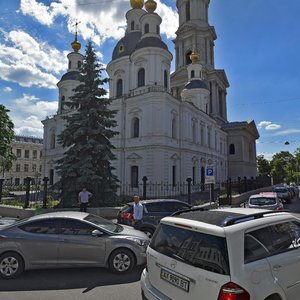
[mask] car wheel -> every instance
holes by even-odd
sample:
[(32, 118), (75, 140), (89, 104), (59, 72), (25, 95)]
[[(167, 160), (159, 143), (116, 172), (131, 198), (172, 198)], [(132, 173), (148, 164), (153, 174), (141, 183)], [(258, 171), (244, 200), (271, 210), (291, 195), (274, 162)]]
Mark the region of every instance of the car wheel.
[(141, 231), (143, 232), (151, 239), (155, 230), (151, 228), (142, 228)]
[(109, 262), (109, 267), (111, 271), (118, 274), (122, 274), (127, 273), (131, 271), (135, 265), (135, 259), (134, 255), (131, 251), (127, 249), (122, 248), (116, 250), (110, 255)]
[(18, 254), (14, 252), (8, 252), (0, 256), (0, 277), (4, 279), (9, 279), (18, 277), (23, 271), (24, 269), (24, 263), (22, 257)]

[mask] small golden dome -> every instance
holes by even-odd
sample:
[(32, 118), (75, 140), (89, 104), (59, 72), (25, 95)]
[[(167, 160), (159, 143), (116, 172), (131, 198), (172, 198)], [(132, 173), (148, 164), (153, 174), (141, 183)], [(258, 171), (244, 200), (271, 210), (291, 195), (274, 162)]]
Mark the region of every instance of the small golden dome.
[(81, 45), (77, 40), (77, 30), (75, 34), (75, 39), (71, 44), (72, 47), (75, 53), (78, 53), (79, 49), (80, 51)]
[(192, 62), (192, 64), (193, 64), (197, 63), (199, 60), (199, 55), (195, 52), (193, 51), (191, 55), (190, 54), (190, 58)]
[(130, 0), (131, 7), (134, 9), (140, 9), (142, 8), (144, 4), (144, 0)]
[(156, 10), (157, 6), (157, 3), (153, 0), (148, 0), (145, 4), (145, 10), (146, 8), (147, 12), (152, 13)]

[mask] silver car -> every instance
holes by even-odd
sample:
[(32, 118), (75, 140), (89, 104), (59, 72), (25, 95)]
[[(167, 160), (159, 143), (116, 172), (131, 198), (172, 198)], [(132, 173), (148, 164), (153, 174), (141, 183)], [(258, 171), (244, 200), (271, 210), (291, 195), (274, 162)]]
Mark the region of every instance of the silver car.
[(91, 214), (79, 212), (54, 212), (35, 216), (0, 228), (0, 278), (4, 278), (8, 279), (17, 277), (25, 270), (43, 268), (88, 267), (107, 267), (112, 271), (119, 274), (123, 274), (131, 271), (135, 265), (143, 265), (146, 261), (145, 251), (149, 243), (149, 239), (143, 232), (136, 230), (131, 227), (113, 223), (105, 219)]

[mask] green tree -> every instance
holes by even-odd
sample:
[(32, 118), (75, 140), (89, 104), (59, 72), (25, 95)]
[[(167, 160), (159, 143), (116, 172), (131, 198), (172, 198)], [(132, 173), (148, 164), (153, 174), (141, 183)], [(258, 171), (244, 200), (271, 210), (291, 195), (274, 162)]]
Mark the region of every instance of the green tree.
[(14, 125), (10, 118), (8, 114), (10, 112), (4, 105), (0, 104), (0, 160), (1, 172), (2, 174), (0, 176), (4, 176), (4, 172), (9, 170), (11, 168), (13, 160), (15, 159), (15, 157), (12, 151), (12, 143), (14, 136)]
[(258, 176), (266, 176), (270, 175), (271, 170), (271, 166), (269, 161), (268, 160), (264, 158), (264, 155), (261, 155), (257, 156)]
[(101, 73), (103, 69), (98, 62), (91, 41), (86, 45), (86, 51), (84, 60), (81, 71), (80, 85), (74, 90), (75, 94), (66, 104), (75, 110), (65, 117), (66, 123), (66, 127), (58, 137), (58, 141), (66, 150), (62, 159), (57, 161), (57, 170), (61, 178), (58, 184), (61, 190), (62, 206), (68, 207), (77, 203), (78, 192), (85, 187), (94, 194), (92, 205), (97, 206), (111, 203), (115, 197), (118, 181), (116, 177), (112, 172), (113, 168), (110, 162), (116, 158), (112, 152), (114, 148), (109, 140), (118, 133), (111, 129), (116, 126), (116, 122), (113, 118), (116, 112), (109, 109), (110, 99), (104, 98), (106, 91), (103, 87), (104, 83), (108, 82), (107, 78), (101, 80)]
[(271, 175), (275, 178), (277, 182), (284, 182), (290, 181), (291, 174), (290, 170), (293, 163), (294, 156), (289, 152), (287, 151), (281, 151), (280, 153), (276, 153), (273, 157), (270, 163), (271, 167)]

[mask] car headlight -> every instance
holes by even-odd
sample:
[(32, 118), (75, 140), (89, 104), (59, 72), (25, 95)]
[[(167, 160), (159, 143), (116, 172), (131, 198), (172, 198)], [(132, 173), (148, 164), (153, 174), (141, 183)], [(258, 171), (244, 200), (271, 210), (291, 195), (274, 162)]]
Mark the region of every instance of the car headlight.
[(150, 241), (146, 240), (135, 238), (130, 238), (130, 240), (131, 240), (137, 244), (137, 245), (142, 246), (148, 246), (149, 242)]

